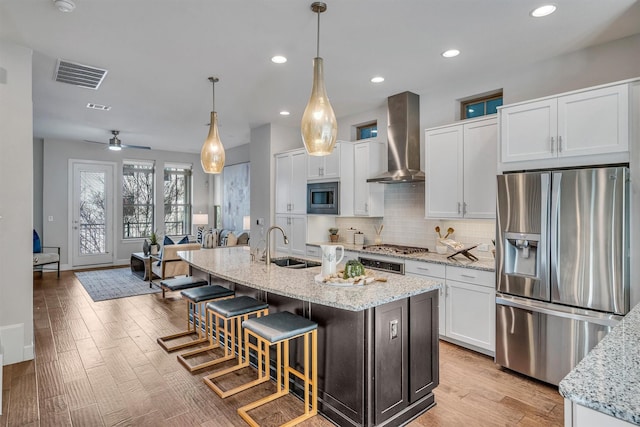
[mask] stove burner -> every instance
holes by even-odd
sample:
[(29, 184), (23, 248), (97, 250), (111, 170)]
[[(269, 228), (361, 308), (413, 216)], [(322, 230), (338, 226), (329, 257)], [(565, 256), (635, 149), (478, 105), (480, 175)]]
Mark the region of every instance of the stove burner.
[(362, 248), (368, 251), (379, 253), (400, 254), (413, 254), (417, 253), (428, 252), (427, 248), (414, 247), (390, 244), (383, 244), (381, 245), (373, 245), (365, 246)]

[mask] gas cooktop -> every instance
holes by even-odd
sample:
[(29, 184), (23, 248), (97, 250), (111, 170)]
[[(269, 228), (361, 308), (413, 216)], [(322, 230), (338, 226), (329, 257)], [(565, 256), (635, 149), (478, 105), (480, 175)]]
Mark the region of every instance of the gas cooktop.
[(364, 246), (363, 249), (369, 251), (377, 253), (386, 254), (414, 254), (419, 253), (428, 252), (428, 248), (423, 248), (417, 247), (407, 246), (391, 244), (383, 244), (381, 245), (372, 245)]

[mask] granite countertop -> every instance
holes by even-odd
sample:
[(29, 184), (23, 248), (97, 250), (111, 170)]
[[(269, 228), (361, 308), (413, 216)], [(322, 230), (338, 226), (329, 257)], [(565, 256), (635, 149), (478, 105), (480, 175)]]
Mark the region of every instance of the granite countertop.
[(559, 384), (559, 391), (562, 396), (576, 403), (586, 407), (640, 426), (640, 303), (630, 311), (624, 318)]
[(380, 272), (376, 272), (376, 277), (388, 278), (388, 282), (374, 282), (368, 285), (344, 287), (315, 282), (314, 277), (320, 274), (321, 267), (314, 267), (303, 269), (290, 269), (274, 265), (266, 266), (264, 262), (252, 261), (249, 247), (229, 247), (227, 248), (205, 249), (194, 251), (181, 251), (177, 254), (191, 265), (218, 277), (249, 287), (300, 300), (352, 311), (360, 311), (390, 302), (441, 288), (441, 283), (421, 278)]
[(391, 254), (383, 253), (367, 250), (366, 246), (342, 243), (340, 242), (335, 243), (329, 242), (313, 242), (307, 244), (312, 246), (329, 245), (342, 245), (347, 250), (356, 252), (367, 255), (390, 257), (391, 258), (398, 258), (404, 260), (411, 260), (434, 263), (467, 268), (486, 271), (495, 271), (495, 260), (491, 258), (481, 258), (477, 261), (472, 261), (466, 258), (462, 255), (457, 255), (457, 257), (452, 259), (446, 258), (453, 253), (442, 254), (438, 254), (434, 252), (419, 253), (413, 254)]

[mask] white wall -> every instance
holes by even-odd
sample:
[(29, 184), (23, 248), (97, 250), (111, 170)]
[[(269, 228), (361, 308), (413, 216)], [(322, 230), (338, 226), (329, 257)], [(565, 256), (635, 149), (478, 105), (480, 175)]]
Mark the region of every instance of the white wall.
[[(250, 179), (251, 185), (251, 237), (250, 244), (252, 248), (260, 247), (263, 249), (265, 244), (263, 240), (265, 231), (274, 223), (275, 187), (275, 163), (274, 154), (303, 146), (299, 129), (285, 127), (274, 124), (266, 124), (251, 130), (250, 156), (251, 162), (251, 174)], [(255, 222), (260, 218), (264, 218), (264, 225), (260, 226)]]
[[(110, 151), (101, 145), (82, 142), (45, 139), (44, 144), (43, 181), (43, 240), (48, 246), (61, 246), (61, 269), (69, 268), (70, 258), (68, 236), (69, 227), (68, 196), (69, 159), (116, 162), (116, 180), (115, 192), (116, 204), (116, 215), (114, 219), (116, 228), (115, 245), (115, 263), (128, 263), (131, 252), (140, 252), (142, 248), (142, 239), (123, 239), (123, 226), (121, 222), (122, 202), (121, 192), (122, 188), (121, 172), (123, 159), (154, 160), (156, 169), (156, 178), (155, 187), (156, 205), (155, 226), (160, 233), (163, 229), (162, 207), (163, 193), (163, 170), (165, 162), (189, 163), (193, 165), (193, 183), (192, 202), (193, 212), (206, 212), (211, 204), (209, 200), (209, 184), (211, 180), (203, 171), (200, 164), (199, 154), (172, 152), (167, 151), (126, 149), (118, 152)], [(55, 221), (48, 221), (49, 216), (53, 217)]]
[(43, 218), (42, 214), (43, 210), (43, 192), (42, 188), (43, 182), (43, 161), (44, 149), (43, 145), (44, 141), (42, 139), (34, 138), (33, 143), (33, 183), (34, 187), (33, 192), (33, 227), (41, 236), (43, 232)]
[(0, 223), (0, 233), (3, 243), (0, 247), (0, 342), (4, 365), (33, 359), (34, 353), (32, 266), (33, 160), (32, 110), (32, 50), (6, 42), (0, 41), (0, 153)]

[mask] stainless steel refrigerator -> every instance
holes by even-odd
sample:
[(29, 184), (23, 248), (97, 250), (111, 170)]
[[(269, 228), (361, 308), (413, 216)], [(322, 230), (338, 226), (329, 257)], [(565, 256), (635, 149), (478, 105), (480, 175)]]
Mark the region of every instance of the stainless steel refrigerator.
[(599, 168), (508, 174), (498, 176), (496, 257), (497, 261), (496, 290), (496, 364), (556, 385), (611, 329), (629, 311), (628, 172), (627, 167), (603, 167)]

